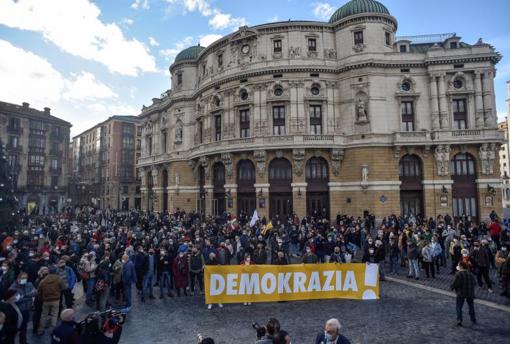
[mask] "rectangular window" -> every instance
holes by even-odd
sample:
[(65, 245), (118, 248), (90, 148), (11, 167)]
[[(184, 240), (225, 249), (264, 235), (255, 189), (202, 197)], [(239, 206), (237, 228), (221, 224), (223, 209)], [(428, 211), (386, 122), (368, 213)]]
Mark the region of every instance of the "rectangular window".
[(134, 125), (130, 124), (123, 123), (123, 135), (134, 135)]
[(214, 117), (215, 129), (215, 141), (220, 141), (221, 139), (221, 133), (222, 135), (221, 128), (221, 115), (217, 115)]
[(457, 42), (450, 42), (450, 48), (453, 49), (459, 48), (458, 47), (458, 46)]
[(167, 138), (168, 136), (167, 131), (162, 131), (162, 152), (165, 153), (167, 152)]
[(285, 106), (273, 106), (273, 135), (285, 135)]
[(123, 136), (122, 141), (122, 149), (126, 149), (129, 150), (134, 149), (134, 137), (132, 136)]
[(403, 53), (407, 52), (407, 46), (405, 45), (400, 45), (399, 48), (400, 52)]
[(249, 109), (242, 109), (244, 110), (240, 110), (240, 136), (241, 138), (245, 138), (250, 137), (250, 116)]
[(402, 125), (401, 130), (404, 131), (414, 131), (414, 111), (413, 102), (411, 101), (403, 101), (401, 104), (401, 109)]
[(9, 128), (13, 130), (17, 130), (20, 129), (20, 119), (18, 118), (11, 117), (9, 120)]
[(147, 136), (146, 139), (146, 148), (149, 156), (152, 155), (152, 138), (151, 136)]
[(354, 34), (354, 44), (362, 44), (364, 43), (363, 32), (364, 31), (355, 31)]
[(274, 40), (273, 43), (273, 52), (276, 53), (281, 53), (282, 51), (282, 41), (280, 40)]
[(59, 162), (58, 164), (58, 159), (51, 159), (50, 162), (50, 168), (53, 170), (57, 170), (58, 168)]
[(177, 85), (182, 85), (183, 79), (182, 73), (178, 73), (177, 76)]
[(391, 34), (389, 32), (385, 32), (385, 41), (386, 45), (391, 45)]
[(219, 54), (217, 57), (218, 66), (221, 67), (223, 64), (223, 54)]
[(466, 129), (467, 127), (466, 99), (454, 99), (453, 102), (453, 109), (454, 125), (454, 129)]
[(198, 143), (203, 143), (203, 125), (201, 120), (198, 120), (197, 123), (197, 129)]
[(15, 169), (17, 164), (17, 155), (9, 155), (8, 157), (8, 161), (11, 168)]
[(58, 184), (59, 176), (52, 176), (51, 179), (51, 186), (53, 187), (58, 186)]
[(322, 106), (320, 105), (311, 105), (310, 108), (310, 134), (313, 135), (321, 135), (322, 133)]
[(316, 43), (316, 39), (315, 38), (311, 38), (309, 39), (308, 40), (308, 50), (311, 51), (316, 51), (317, 49)]
[(33, 186), (40, 187), (43, 185), (43, 173), (36, 171), (30, 170), (27, 175), (27, 185)]
[(19, 140), (17, 136), (10, 136), (9, 139), (9, 147), (12, 148), (17, 148), (18, 146), (18, 142)]

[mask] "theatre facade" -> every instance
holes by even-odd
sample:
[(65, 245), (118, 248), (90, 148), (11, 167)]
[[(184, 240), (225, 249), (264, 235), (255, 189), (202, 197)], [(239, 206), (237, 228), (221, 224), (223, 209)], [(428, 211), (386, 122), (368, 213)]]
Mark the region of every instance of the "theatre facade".
[(501, 211), (501, 187), (498, 150), (504, 138), (498, 133), (494, 86), (495, 66), (501, 57), (492, 46), (480, 40), (473, 44), (467, 44), (454, 34), (397, 37), (397, 21), (381, 3), (370, 0), (352, 0), (336, 11), (328, 22), (304, 21), (287, 21), (245, 27), (216, 41), (207, 47), (193, 46), (179, 53), (171, 66), (171, 88), (142, 109), (142, 154), (136, 165), (142, 182), (142, 209), (159, 211), (181, 209), (215, 215), (226, 211), (237, 214), (242, 211), (251, 215), (256, 208), (259, 216), (283, 217), (294, 211), (299, 217), (317, 210), (333, 218), (337, 213), (359, 215), (369, 211), (379, 219), (389, 214), (468, 215), (484, 221), (492, 210)]

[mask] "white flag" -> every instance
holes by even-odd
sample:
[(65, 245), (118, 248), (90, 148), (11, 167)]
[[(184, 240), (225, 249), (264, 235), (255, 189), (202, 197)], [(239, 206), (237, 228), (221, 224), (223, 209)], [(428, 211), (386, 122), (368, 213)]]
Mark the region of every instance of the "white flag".
[(252, 227), (255, 226), (255, 225), (259, 218), (256, 210), (254, 210), (254, 212), (250, 222), (250, 226)]

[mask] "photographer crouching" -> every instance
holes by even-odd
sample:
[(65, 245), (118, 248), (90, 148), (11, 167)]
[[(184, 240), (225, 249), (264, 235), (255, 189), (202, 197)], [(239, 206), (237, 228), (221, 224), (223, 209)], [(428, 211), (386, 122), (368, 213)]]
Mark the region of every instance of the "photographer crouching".
[(61, 314), (61, 322), (55, 328), (52, 333), (51, 340), (51, 344), (77, 344), (84, 343), (107, 344), (118, 344), (122, 333), (122, 327), (125, 321), (125, 314), (120, 311), (110, 310), (103, 312), (96, 312), (88, 315), (80, 322), (75, 322), (75, 311), (72, 309), (64, 309)]

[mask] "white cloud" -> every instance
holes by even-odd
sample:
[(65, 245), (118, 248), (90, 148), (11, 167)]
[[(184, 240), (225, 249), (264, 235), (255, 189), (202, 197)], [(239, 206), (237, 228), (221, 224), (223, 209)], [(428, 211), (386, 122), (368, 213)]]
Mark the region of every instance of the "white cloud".
[(122, 24), (126, 26), (130, 26), (133, 25), (134, 21), (133, 19), (129, 18), (122, 18), (120, 22)]
[(111, 72), (127, 75), (135, 76), (142, 72), (153, 72), (157, 71), (154, 58), (143, 43), (135, 39), (127, 39), (117, 24), (111, 23), (103, 23), (99, 18), (101, 13), (100, 9), (88, 0), (48, 0), (44, 1), (32, 0), (2, 0), (0, 4), (0, 23), (10, 27), (25, 30), (40, 32), (46, 40), (51, 42), (67, 53), (104, 64)]
[(199, 12), (202, 16), (206, 17), (210, 17), (209, 24), (213, 29), (220, 30), (228, 28), (232, 28), (236, 29), (240, 26), (246, 25), (246, 19), (242, 17), (233, 17), (231, 14), (222, 12), (220, 9), (212, 7), (209, 0), (167, 0), (165, 1), (171, 5), (179, 5), (183, 7), (185, 13), (194, 12)]
[(138, 109), (122, 102), (114, 91), (95, 77), (92, 73), (84, 71), (66, 78), (51, 65), (49, 61), (31, 52), (12, 45), (10, 42), (0, 39), (0, 81), (0, 92), (3, 100), (17, 104), (28, 102), (31, 107), (39, 109), (46, 107), (52, 108), (52, 114), (72, 123), (72, 135), (76, 135), (112, 115), (131, 115), (139, 113)]
[(133, 9), (149, 9), (149, 0), (135, 0), (131, 5), (130, 7)]
[(92, 100), (118, 98), (117, 94), (107, 86), (101, 82), (97, 80), (93, 74), (88, 72), (82, 71), (81, 74), (74, 76), (74, 79), (71, 79), (66, 82), (67, 91), (63, 93), (63, 98), (69, 100), (92, 101)]
[(199, 39), (200, 45), (206, 47), (210, 45), (210, 44), (223, 37), (222, 35), (216, 34), (206, 34), (208, 35), (203, 35), (199, 36)]
[(152, 46), (156, 47), (160, 45), (158, 41), (153, 37), (151, 37), (153, 36), (149, 37), (149, 45)]
[(243, 18), (235, 18), (230, 14), (222, 13), (216, 10), (214, 15), (209, 21), (209, 25), (214, 29), (220, 30), (232, 27), (236, 29), (241, 26), (246, 25), (246, 20)]
[(173, 62), (173, 61), (178, 53), (182, 51), (184, 49), (192, 45), (193, 41), (193, 37), (189, 36), (175, 43), (174, 47), (166, 49), (160, 50), (160, 54), (167, 60)]
[(329, 20), (329, 19), (333, 13), (334, 13), (335, 9), (333, 6), (328, 3), (314, 3), (313, 5), (314, 7), (313, 12), (315, 16), (323, 20)]

